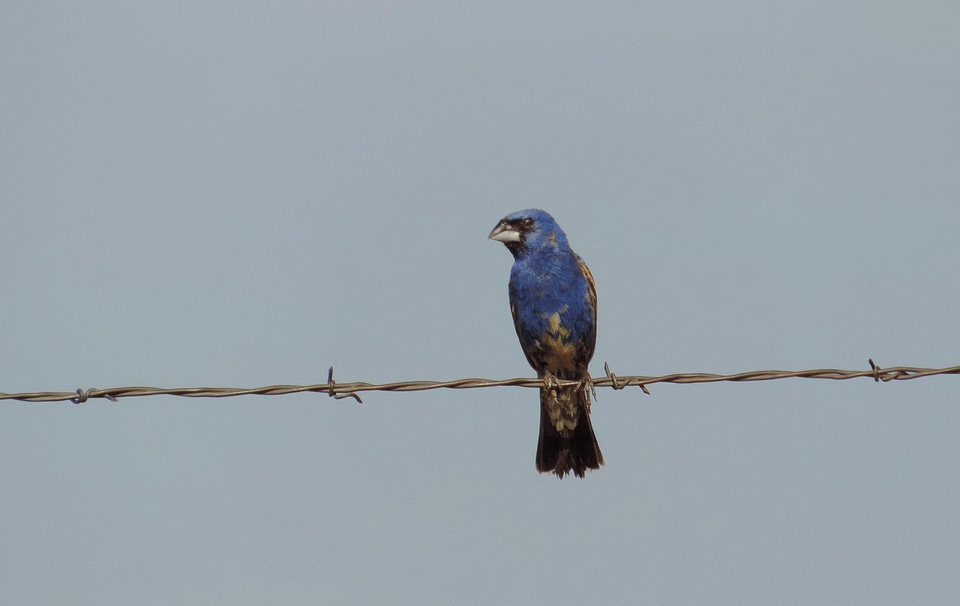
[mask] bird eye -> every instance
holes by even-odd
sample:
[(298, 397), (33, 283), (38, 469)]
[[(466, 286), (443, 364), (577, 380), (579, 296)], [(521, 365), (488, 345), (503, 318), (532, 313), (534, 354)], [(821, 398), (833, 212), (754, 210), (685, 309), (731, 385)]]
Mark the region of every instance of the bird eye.
[(528, 228), (532, 227), (534, 223), (534, 219), (531, 217), (527, 217), (522, 220), (522, 225), (524, 228)]

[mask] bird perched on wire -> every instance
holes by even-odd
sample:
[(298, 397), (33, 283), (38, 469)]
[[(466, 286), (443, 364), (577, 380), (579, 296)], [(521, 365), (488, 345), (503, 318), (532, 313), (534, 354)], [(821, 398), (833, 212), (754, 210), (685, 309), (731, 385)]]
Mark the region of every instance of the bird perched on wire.
[[(501, 219), (488, 238), (504, 243), (515, 259), (509, 279), (509, 299), (515, 327), (522, 349), (529, 363), (544, 383), (540, 390), (541, 425), (536, 458), (537, 469), (542, 473), (552, 472), (560, 478), (571, 471), (582, 479), (586, 469), (596, 469), (604, 463), (589, 417), (593, 384), (587, 368), (595, 350), (597, 319), (597, 299), (594, 281), (590, 271), (582, 260), (570, 247), (564, 232), (549, 214), (542, 210), (530, 209), (513, 213)], [(576, 385), (561, 385), (561, 381), (576, 382)]]

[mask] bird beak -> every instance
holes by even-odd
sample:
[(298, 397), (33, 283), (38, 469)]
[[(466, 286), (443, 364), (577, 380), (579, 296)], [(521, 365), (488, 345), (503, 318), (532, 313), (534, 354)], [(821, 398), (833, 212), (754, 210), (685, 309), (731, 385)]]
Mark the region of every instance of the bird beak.
[(501, 221), (492, 231), (489, 236), (490, 239), (505, 243), (518, 242), (522, 241), (520, 232), (513, 228), (510, 224), (505, 221)]

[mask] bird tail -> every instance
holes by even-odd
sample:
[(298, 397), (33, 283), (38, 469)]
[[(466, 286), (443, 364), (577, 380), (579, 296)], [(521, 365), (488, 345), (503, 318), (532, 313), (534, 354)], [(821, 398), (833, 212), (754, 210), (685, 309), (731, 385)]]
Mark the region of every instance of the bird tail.
[(537, 470), (542, 473), (554, 473), (560, 478), (572, 471), (576, 476), (583, 478), (587, 469), (598, 469), (604, 462), (590, 420), (590, 401), (589, 388), (582, 386), (559, 386), (555, 388), (541, 388), (541, 424), (536, 459)]

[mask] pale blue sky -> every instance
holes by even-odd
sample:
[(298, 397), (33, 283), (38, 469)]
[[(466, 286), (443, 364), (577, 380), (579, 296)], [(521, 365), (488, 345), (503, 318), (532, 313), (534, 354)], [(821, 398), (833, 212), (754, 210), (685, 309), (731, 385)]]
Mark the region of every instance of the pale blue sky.
[[(102, 2), (92, 5), (9, 1), (0, 8), (0, 206), (4, 237), (0, 239), (0, 392), (117, 386), (237, 386), (323, 382), (331, 364), (342, 382), (529, 376), (506, 305), (510, 253), (485, 237), (502, 215), (541, 206), (553, 214), (596, 276), (601, 310), (595, 376), (607, 360), (620, 375), (814, 368), (960, 364), (957, 267), (960, 217), (960, 7), (954, 2), (733, 2), (334, 3)], [(365, 396), (364, 405), (313, 395), (196, 400), (162, 397), (73, 404), (0, 404), (0, 602), (14, 604), (533, 604), (956, 603), (960, 598), (959, 378), (937, 377), (901, 383), (791, 381), (677, 386), (599, 393), (593, 423), (608, 465), (582, 480), (540, 476), (533, 467), (539, 417), (535, 391), (512, 388)]]

